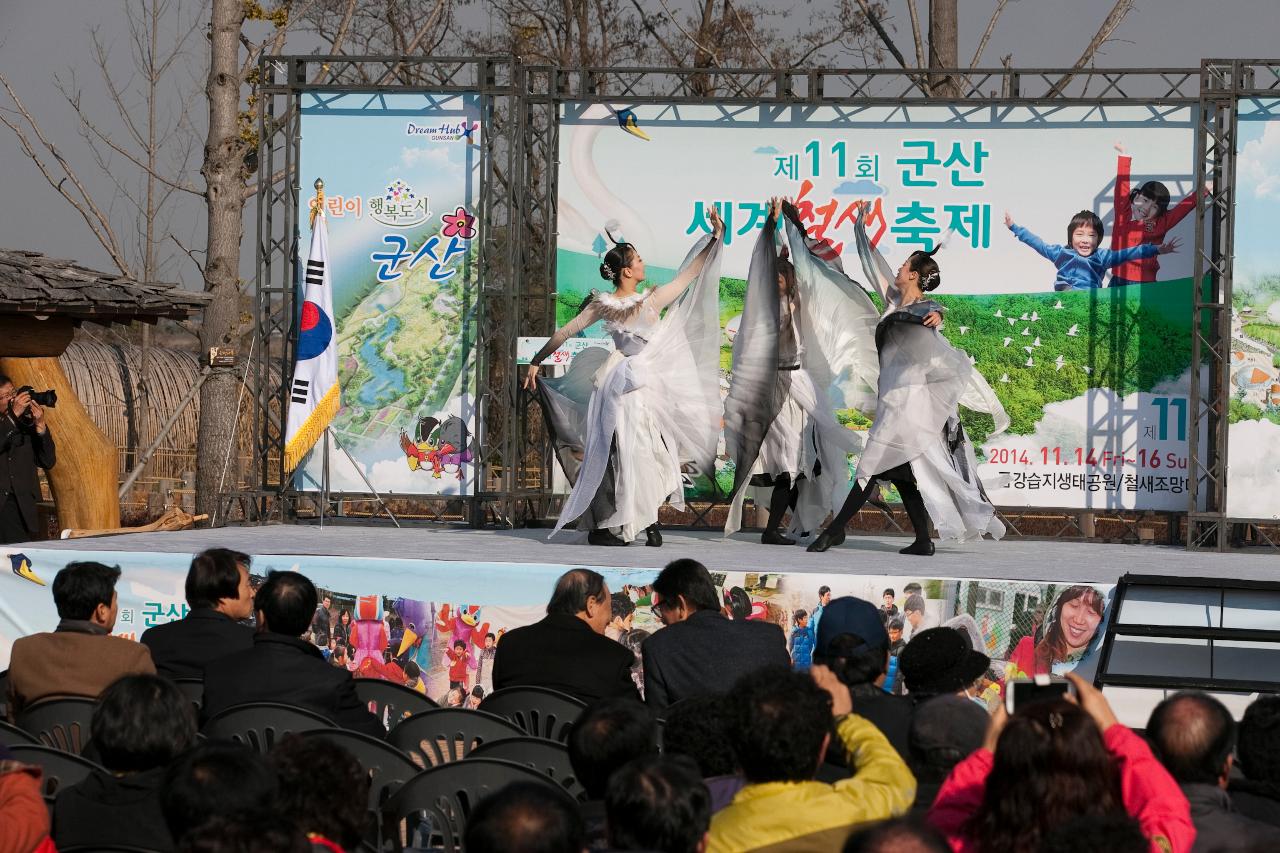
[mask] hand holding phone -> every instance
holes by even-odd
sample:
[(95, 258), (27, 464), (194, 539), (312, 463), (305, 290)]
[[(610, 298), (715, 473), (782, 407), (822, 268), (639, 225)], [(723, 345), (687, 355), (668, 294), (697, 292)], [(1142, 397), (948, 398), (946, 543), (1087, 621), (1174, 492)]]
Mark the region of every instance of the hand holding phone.
[(1028, 680), (1011, 680), (1006, 684), (1005, 697), (1005, 709), (1011, 715), (1019, 709), (1040, 702), (1062, 699), (1075, 699), (1077, 692), (1075, 683), (1066, 679), (1039, 674)]

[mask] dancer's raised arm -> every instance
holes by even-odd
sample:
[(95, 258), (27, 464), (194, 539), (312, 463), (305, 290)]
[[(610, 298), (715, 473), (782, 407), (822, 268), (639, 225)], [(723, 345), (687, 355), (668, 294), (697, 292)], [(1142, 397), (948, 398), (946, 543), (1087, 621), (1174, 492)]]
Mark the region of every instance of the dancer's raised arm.
[(673, 280), (656, 288), (650, 299), (655, 310), (659, 310), (674, 302), (699, 275), (716, 244), (723, 237), (724, 225), (717, 208), (712, 204), (708, 214), (713, 229), (712, 238), (705, 247), (684, 270), (680, 271)]
[(554, 332), (547, 342), (533, 357), (522, 385), (525, 390), (535, 389), (540, 364), (560, 347), (565, 341), (581, 332), (599, 319), (598, 307), (594, 299), (591, 299), (575, 318)]

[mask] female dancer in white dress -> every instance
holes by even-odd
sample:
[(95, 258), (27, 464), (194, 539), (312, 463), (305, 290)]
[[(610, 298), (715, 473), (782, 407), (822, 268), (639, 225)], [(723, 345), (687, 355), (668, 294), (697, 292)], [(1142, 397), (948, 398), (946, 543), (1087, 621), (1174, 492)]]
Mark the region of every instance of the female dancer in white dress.
[[(708, 206), (714, 233), (699, 240), (671, 282), (642, 292), (636, 289), (645, 277), (645, 263), (633, 245), (617, 243), (600, 264), (601, 277), (615, 285), (612, 293), (594, 292), (575, 319), (556, 331), (532, 360), (523, 386), (538, 393), (559, 460), (573, 485), (553, 533), (574, 519), (589, 532), (588, 543), (599, 545), (625, 545), (645, 530), (647, 546), (661, 546), (662, 540), (657, 524), (658, 509), (665, 500), (680, 510), (684, 508), (684, 465), (712, 478), (720, 424), (718, 286), (722, 223), (713, 205)], [(600, 319), (617, 349), (590, 348), (578, 354), (565, 377), (538, 379), (539, 364), (566, 341)]]
[[(975, 454), (958, 418), (958, 405), (992, 414), (995, 424), (993, 435), (1006, 429), (1010, 420), (990, 387), (965, 354), (952, 347), (938, 331), (945, 308), (924, 295), (941, 285), (941, 271), (931, 252), (913, 252), (890, 280), (890, 267), (868, 240), (862, 221), (856, 227), (858, 251), (864, 270), (886, 305), (875, 330), (875, 341), (879, 356), (875, 418), (853, 479), (867, 484), (853, 490), (826, 529), (810, 544), (808, 551), (823, 551), (844, 541), (846, 523), (874, 493), (881, 479), (896, 484), (916, 539), (899, 553), (930, 556), (935, 552), (928, 528), (931, 518), (941, 538), (963, 541), (987, 534), (999, 539), (1005, 531), (978, 480)], [(806, 262), (818, 265), (825, 263), (808, 253)]]
[[(832, 396), (846, 397), (839, 378), (858, 372), (851, 365), (874, 363), (873, 326), (861, 320), (874, 307), (863, 291), (845, 278), (843, 284), (813, 277), (798, 278), (787, 247), (775, 250), (775, 231), (783, 200), (770, 200), (770, 213), (753, 252), (741, 320), (734, 341), (731, 385), (725, 404), (725, 445), (735, 466), (735, 482), (724, 532), (729, 536), (740, 528), (742, 504), (747, 485), (772, 487), (767, 524), (761, 538), (763, 544), (795, 545), (796, 539), (779, 531), (788, 507), (793, 511), (787, 533), (800, 535), (813, 530), (842, 503), (849, 490), (848, 454), (861, 448), (858, 434), (840, 425), (833, 414)], [(801, 232), (789, 221), (784, 240), (795, 236), (799, 252), (807, 252)]]

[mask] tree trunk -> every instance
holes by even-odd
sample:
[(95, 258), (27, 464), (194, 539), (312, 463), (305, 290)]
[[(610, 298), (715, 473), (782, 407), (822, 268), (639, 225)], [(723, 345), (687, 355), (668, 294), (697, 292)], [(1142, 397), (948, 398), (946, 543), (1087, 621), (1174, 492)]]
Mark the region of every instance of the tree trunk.
[[(958, 52), (958, 0), (929, 0), (929, 69), (954, 69), (959, 67)], [(935, 96), (945, 98), (958, 98), (962, 95), (959, 82), (949, 75), (930, 74), (931, 91)]]
[(58, 406), (46, 409), (46, 420), (55, 443), (56, 463), (47, 473), (60, 528), (114, 528), (120, 526), (120, 504), (118, 496), (118, 456), (116, 446), (95, 424), (80, 402), (56, 355), (40, 357), (0, 357), (0, 369), (11, 378), (15, 387), (30, 385), (38, 390), (53, 389), (58, 395)]
[[(238, 0), (213, 0), (210, 33), (210, 67), (206, 90), (209, 106), (208, 132), (201, 171), (206, 181), (207, 219), (207, 256), (204, 271), (205, 291), (213, 297), (204, 314), (200, 335), (201, 357), (207, 357), (210, 347), (239, 345), (240, 322), (238, 269), (242, 236), (243, 188), (248, 174), (244, 163), (245, 144), (238, 135), (238, 119), (241, 103), (239, 39), (244, 18), (244, 5)], [(235, 370), (220, 369), (212, 374), (201, 390), (197, 457), (196, 512), (215, 514), (220, 491), (239, 485), (239, 462), (233, 426), (236, 420), (239, 382)]]

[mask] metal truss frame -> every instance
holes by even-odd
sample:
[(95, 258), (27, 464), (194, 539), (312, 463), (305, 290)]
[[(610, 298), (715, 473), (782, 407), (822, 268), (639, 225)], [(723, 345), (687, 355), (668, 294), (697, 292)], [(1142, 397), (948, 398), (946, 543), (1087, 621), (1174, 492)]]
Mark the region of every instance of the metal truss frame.
[(1238, 121), (1241, 101), (1257, 98), (1280, 99), (1280, 60), (1203, 60), (1200, 71), (1201, 92), (1198, 115), (1196, 186), (1212, 179), (1214, 191), (1197, 194), (1196, 220), (1195, 281), (1205, 283), (1196, 296), (1193, 323), (1192, 364), (1202, 367), (1191, 374), (1189, 449), (1190, 502), (1185, 544), (1189, 550), (1226, 550), (1247, 540), (1280, 551), (1280, 526), (1275, 519), (1227, 516), (1231, 333), (1234, 272), (1234, 224), (1237, 183)]

